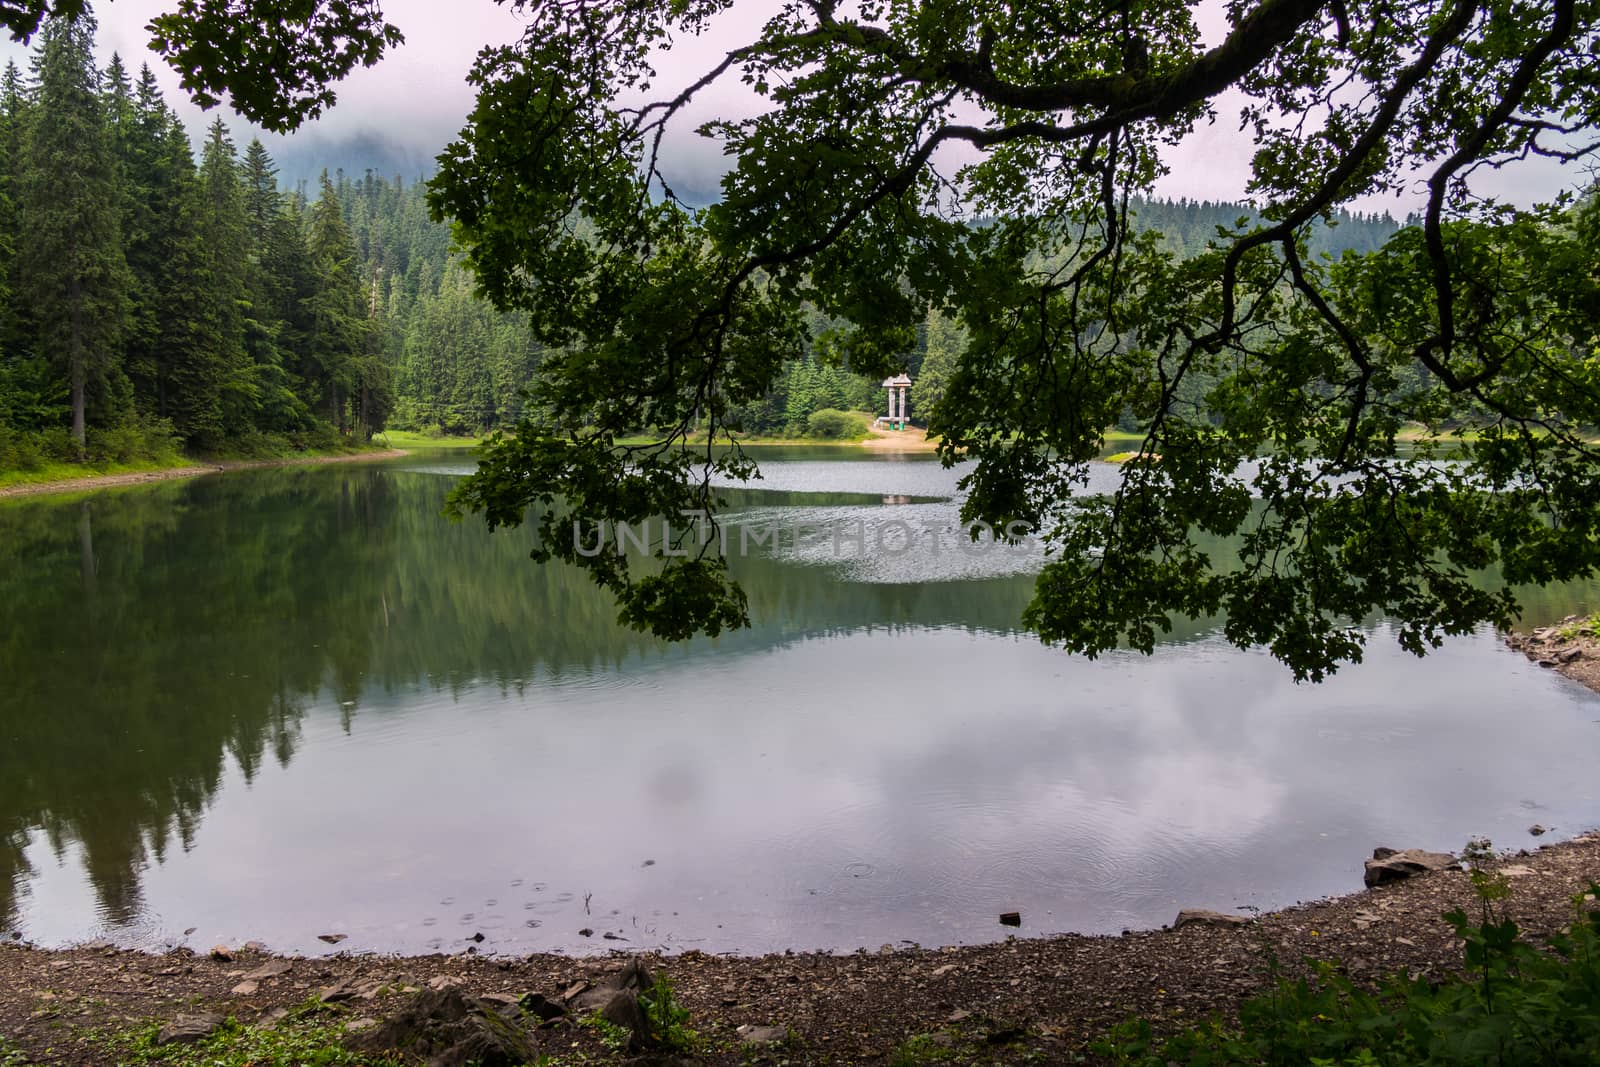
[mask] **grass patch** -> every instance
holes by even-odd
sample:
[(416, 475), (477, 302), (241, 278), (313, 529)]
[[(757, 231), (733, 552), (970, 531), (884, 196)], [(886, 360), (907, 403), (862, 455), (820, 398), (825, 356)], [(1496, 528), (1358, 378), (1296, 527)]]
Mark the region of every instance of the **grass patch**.
[(916, 1067), (927, 1064), (956, 1062), (964, 1058), (955, 1046), (954, 1040), (942, 1042), (931, 1034), (917, 1034), (909, 1038), (894, 1050), (889, 1059), (890, 1067)]
[(374, 441), (388, 447), (400, 449), (472, 450), (478, 447), (483, 438), (478, 436), (463, 436), (437, 435), (424, 432), (396, 430), (390, 430), (375, 436)]
[(1557, 632), (1561, 639), (1569, 641), (1579, 637), (1584, 637), (1594, 639), (1600, 639), (1600, 614), (1594, 614), (1576, 622), (1564, 625)]
[(344, 1046), (345, 1031), (342, 1023), (289, 1018), (270, 1030), (245, 1026), (232, 1019), (207, 1040), (193, 1044), (158, 1046), (154, 1043), (161, 1027), (158, 1022), (110, 1038), (106, 1043), (118, 1063), (126, 1065), (157, 1064), (179, 1067), (397, 1067), (405, 1061), (391, 1056), (355, 1053)]
[(110, 475), (145, 473), (182, 468), (193, 465), (192, 461), (178, 457), (171, 460), (145, 460), (126, 463), (107, 463), (101, 464), (52, 461), (44, 462), (30, 469), (16, 470), (0, 470), (0, 488), (18, 485), (33, 485), (72, 481)]

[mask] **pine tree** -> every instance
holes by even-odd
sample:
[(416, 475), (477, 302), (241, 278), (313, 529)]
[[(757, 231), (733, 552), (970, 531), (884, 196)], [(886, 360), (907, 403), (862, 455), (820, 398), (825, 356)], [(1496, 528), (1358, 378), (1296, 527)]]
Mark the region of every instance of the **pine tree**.
[(358, 359), (367, 350), (367, 312), (356, 270), (354, 246), (342, 213), (341, 201), (326, 171), (322, 172), (319, 200), (311, 207), (307, 241), (313, 290), (302, 302), (308, 317), (307, 353), (309, 368), (322, 389), (328, 418), (341, 433), (349, 429), (348, 401), (358, 386), (359, 374)]
[(162, 414), (158, 380), (161, 297), (170, 262), (164, 223), (170, 214), (167, 201), (176, 177), (167, 139), (167, 110), (148, 66), (143, 67), (137, 86), (129, 90), (118, 58), (113, 55), (108, 98), (113, 143), (118, 163), (119, 205), (124, 254), (129, 269), (128, 316), (123, 337), (123, 365), (132, 382), (136, 402), (146, 414)]
[(245, 320), (245, 346), (253, 367), (257, 396), (257, 425), (266, 432), (292, 432), (307, 428), (314, 421), (308, 409), (293, 389), (287, 366), (292, 362), (293, 318), (299, 296), (296, 287), (304, 272), (304, 245), (296, 225), (286, 215), (275, 164), (259, 139), (252, 139), (240, 167), (240, 183), (249, 250), (246, 280), (251, 310)]
[(0, 323), (0, 348), (11, 349), (14, 338), (11, 327), (11, 294), (14, 282), (15, 259), (19, 225), (17, 211), (18, 181), (26, 132), (30, 122), (29, 105), (22, 83), (21, 75), (14, 61), (8, 61), (0, 81), (0, 308), (3, 319)]
[(200, 200), (197, 229), (207, 282), (202, 292), (209, 328), (216, 341), (212, 357), (217, 378), (218, 404), (221, 420), (216, 432), (217, 441), (253, 428), (260, 395), (255, 368), (245, 349), (246, 319), (249, 309), (247, 279), (250, 244), (244, 197), (240, 187), (234, 146), (220, 117), (212, 122), (203, 151), (199, 178)]
[(19, 244), (20, 292), (40, 351), (50, 356), (69, 380), (73, 435), (81, 456), (86, 454), (87, 400), (91, 384), (103, 378), (114, 362), (125, 313), (127, 274), (121, 244), (115, 165), (92, 52), (94, 20), (86, 14), (75, 20), (51, 18), (41, 31), (41, 46), (34, 67), (38, 86), (19, 188), (19, 208), (26, 221)]
[(954, 372), (965, 344), (965, 335), (957, 324), (941, 314), (934, 312), (927, 319), (927, 350), (918, 377), (914, 380), (911, 392), (912, 414), (919, 421), (926, 422), (946, 393), (951, 376)]

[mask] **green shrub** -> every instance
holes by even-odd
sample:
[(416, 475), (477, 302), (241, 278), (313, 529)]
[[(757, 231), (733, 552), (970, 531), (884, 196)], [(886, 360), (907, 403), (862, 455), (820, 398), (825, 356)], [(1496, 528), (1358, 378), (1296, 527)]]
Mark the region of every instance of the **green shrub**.
[(37, 439), (42, 456), (46, 461), (65, 462), (76, 462), (79, 458), (79, 451), (69, 429), (62, 427), (51, 427), (37, 432)]
[(853, 439), (865, 435), (866, 427), (864, 422), (857, 414), (831, 409), (821, 409), (810, 414), (805, 422), (808, 436), (827, 439)]
[(1372, 992), (1357, 986), (1330, 964), (1316, 964), (1313, 978), (1279, 982), (1272, 992), (1245, 1002), (1236, 1027), (1213, 1021), (1164, 1039), (1156, 1036), (1146, 1021), (1124, 1023), (1094, 1046), (1094, 1052), (1120, 1067), (1167, 1067), (1170, 1063), (1203, 1067), (1413, 1067), (1573, 1067), (1600, 1064), (1600, 906), (1600, 882), (1574, 900), (1574, 922), (1540, 947), (1520, 938), (1517, 924), (1499, 916), (1497, 906), (1508, 890), (1505, 881), (1478, 866), (1473, 872), (1482, 910), (1475, 923), (1460, 909), (1444, 915), (1465, 945), (1465, 974), (1436, 983), (1399, 973)]
[(87, 450), (90, 463), (95, 465), (174, 462), (178, 457), (180, 442), (170, 422), (164, 419), (148, 418), (104, 428), (91, 428), (87, 434)]
[(37, 434), (15, 431), (0, 426), (0, 471), (29, 471), (36, 470), (43, 465), (45, 459), (39, 438)]
[(692, 1052), (699, 1043), (698, 1034), (687, 1026), (691, 1014), (676, 998), (668, 977), (663, 973), (658, 973), (652, 987), (640, 994), (639, 1001), (654, 1040), (662, 1048), (671, 1052)]

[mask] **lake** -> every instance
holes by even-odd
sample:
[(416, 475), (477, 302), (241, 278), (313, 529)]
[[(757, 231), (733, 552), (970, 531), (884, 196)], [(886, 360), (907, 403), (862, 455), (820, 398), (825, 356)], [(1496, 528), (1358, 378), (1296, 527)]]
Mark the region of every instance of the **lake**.
[[(736, 492), (731, 529), (799, 529), (737, 559), (755, 624), (747, 630), (671, 648), (617, 626), (612, 603), (572, 569), (530, 563), (528, 535), (441, 520), (440, 501), (470, 459), (425, 453), (388, 463), (260, 470), (81, 496), (0, 502), (0, 926), (44, 946), (100, 938), (147, 949), (259, 940), (280, 951), (333, 952), (317, 935), (347, 934), (340, 951), (844, 950), (910, 942), (930, 946), (1000, 939), (999, 912), (1022, 911), (1022, 933), (1109, 932), (1168, 923), (1180, 907), (1272, 908), (1361, 886), (1361, 860), (1377, 845), (1455, 850), (1474, 834), (1517, 848), (1537, 821), (1566, 836), (1600, 823), (1600, 698), (1477, 633), (1416, 661), (1377, 623), (1364, 661), (1321, 685), (1299, 685), (1267, 655), (1231, 649), (1208, 623), (1181, 621), (1153, 657), (1121, 652), (1092, 661), (1043, 647), (1018, 629), (1038, 551), (964, 551), (956, 537), (956, 476), (932, 458), (820, 449), (766, 451), (759, 488)], [(1530, 624), (1600, 605), (1594, 586), (1529, 592)], [(883, 531), (915, 531), (910, 550)]]

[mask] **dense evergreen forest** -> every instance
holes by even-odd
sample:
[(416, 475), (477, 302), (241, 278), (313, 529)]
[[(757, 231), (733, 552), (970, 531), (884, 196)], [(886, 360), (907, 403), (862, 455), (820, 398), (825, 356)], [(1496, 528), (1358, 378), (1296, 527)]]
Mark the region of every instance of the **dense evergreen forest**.
[[(115, 55), (103, 71), (94, 63), (92, 19), (47, 21), (26, 75), (11, 63), (0, 81), (0, 472), (65, 461), (126, 462), (173, 460), (177, 453), (250, 455), (363, 443), (386, 427), (472, 435), (508, 426), (520, 416), (524, 389), (537, 375), (541, 352), (523, 319), (497, 312), (475, 296), (472, 281), (451, 251), (449, 226), (431, 219), (423, 183), (325, 172), (315, 188), (283, 188), (272, 159), (258, 140), (239, 150), (222, 120), (213, 121), (198, 150), (146, 66), (135, 77)], [(834, 436), (848, 429), (828, 412), (886, 410), (878, 383), (810, 357), (790, 364), (763, 402), (738, 413), (747, 433)], [(1243, 205), (1182, 200), (1135, 203), (1135, 225), (1160, 231), (1173, 250), (1189, 255), (1251, 211)], [(915, 414), (925, 414), (940, 395), (962, 340), (952, 325), (934, 316), (907, 357)], [(1314, 252), (1373, 250), (1399, 227), (1389, 216), (1345, 216), (1313, 237)]]
[(179, 448), (199, 454), (253, 454), (365, 441), (392, 421), (470, 431), (492, 428), (515, 414), (516, 397), (537, 363), (525, 329), (474, 299), (468, 281), (450, 259), (448, 228), (430, 221), (420, 186), (323, 176), (315, 191), (281, 189), (272, 159), (257, 140), (239, 153), (222, 121), (213, 122), (198, 152), (146, 66), (134, 78), (116, 55), (102, 72), (94, 65), (92, 20), (47, 22), (27, 75), (8, 65), (0, 94), (0, 469), (24, 468), (51, 460), (131, 461), (168, 458)]

